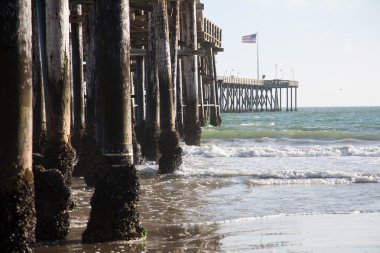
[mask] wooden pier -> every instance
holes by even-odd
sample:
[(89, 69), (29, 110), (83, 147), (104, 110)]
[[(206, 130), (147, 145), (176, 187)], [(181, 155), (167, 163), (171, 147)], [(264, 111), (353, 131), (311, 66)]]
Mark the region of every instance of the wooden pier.
[(220, 100), (219, 101), (221, 113), (222, 112), (236, 113), (247, 112), (272, 111), (273, 112), (285, 110), (288, 111), (297, 111), (297, 97), (298, 81), (274, 79), (275, 80), (259, 80), (246, 78), (228, 77), (219, 76), (218, 78), (218, 91)]
[(5, 120), (0, 126), (0, 187), (0, 203), (5, 203), (0, 216), (1, 231), (0, 248), (6, 252), (30, 252), (35, 242), (52, 242), (65, 240), (69, 230), (69, 211), (73, 204), (70, 197), (72, 175), (83, 176), (88, 186), (96, 186), (92, 201), (90, 218), (82, 238), (85, 243), (139, 239), (146, 234), (140, 223), (137, 208), (139, 193), (139, 179), (134, 165), (143, 159), (158, 162), (160, 173), (173, 173), (182, 163), (182, 150), (179, 144), (180, 138), (188, 145), (200, 145), (202, 125), (221, 126), (221, 112), (278, 111), (282, 109), (282, 90), (286, 90), (286, 110), (297, 110), (297, 94), (298, 82), (282, 80), (261, 81), (227, 77), (218, 77), (215, 58), (222, 49), (222, 29), (203, 15), (204, 4), (197, 0), (5, 0), (0, 2), (0, 69), (4, 70), (0, 78), (0, 110)]
[(160, 173), (172, 173), (182, 164), (182, 150), (178, 143), (182, 139), (188, 145), (200, 145), (202, 126), (210, 123), (218, 127), (221, 123), (215, 61), (215, 55), (222, 50), (222, 29), (203, 16), (204, 5), (198, 0), (5, 0), (0, 3), (0, 66), (4, 72), (0, 77), (0, 110), (7, 120), (0, 127), (0, 155), (1, 179), (0, 203), (6, 203), (0, 215), (1, 232), (0, 247), (4, 252), (30, 252), (35, 242), (51, 242), (65, 240), (69, 230), (69, 211), (73, 204), (70, 199), (72, 175), (84, 177), (87, 184), (95, 187), (89, 222), (83, 236), (83, 242), (90, 243), (117, 240), (130, 240), (142, 238), (145, 233), (139, 221), (137, 206), (139, 191), (139, 180), (134, 165), (143, 159), (158, 162)]

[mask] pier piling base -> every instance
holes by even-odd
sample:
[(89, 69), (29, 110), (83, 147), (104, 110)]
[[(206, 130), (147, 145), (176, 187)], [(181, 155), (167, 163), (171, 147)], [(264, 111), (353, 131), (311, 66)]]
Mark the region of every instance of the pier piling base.
[(71, 179), (75, 156), (75, 152), (69, 143), (59, 142), (51, 142), (47, 144), (45, 152), (45, 160), (44, 162), (46, 170), (41, 166), (34, 166), (36, 197), (36, 211), (37, 215), (36, 238), (38, 242), (44, 242), (64, 240), (68, 233), (69, 227), (69, 216), (68, 212), (71, 205), (70, 195)]
[(33, 170), (35, 181), (36, 211), (37, 217), (36, 236), (37, 242), (45, 242), (60, 241), (65, 239), (69, 230), (69, 217), (68, 208), (70, 204), (70, 189), (65, 182), (65, 176), (57, 169), (46, 170), (41, 166), (34, 166)]
[[(0, 222), (0, 246), (1, 252), (32, 252), (30, 247), (35, 243), (35, 209), (30, 207), (34, 207), (34, 188), (30, 181), (33, 181), (33, 176), (28, 171), (24, 174), (6, 175), (2, 174), (0, 180)], [(14, 168), (7, 169), (6, 172), (16, 172), (21, 170), (14, 165)], [(17, 178), (13, 180), (9, 180), (9, 178)]]
[(176, 130), (181, 140), (182, 139), (183, 141), (184, 137), (184, 125), (181, 121), (177, 120), (176, 123)]
[(172, 131), (168, 132), (161, 132), (160, 136), (159, 147), (162, 155), (159, 161), (159, 168), (160, 172), (164, 174), (171, 173), (178, 169), (182, 162), (182, 149), (179, 145), (179, 137), (176, 131)]
[(131, 240), (141, 238), (144, 232), (143, 228), (139, 222), (139, 214), (136, 209), (136, 205), (138, 200), (139, 186), (138, 177), (134, 165), (130, 166), (126, 163), (120, 167), (110, 167), (104, 168), (106, 172), (104, 176), (98, 181), (91, 203), (91, 213), (87, 228), (84, 233), (82, 239), (84, 243), (104, 242), (118, 240)]
[(159, 159), (160, 154), (158, 145), (159, 137), (159, 127), (156, 123), (155, 128), (151, 129), (152, 128), (146, 128), (145, 134), (141, 145), (141, 149), (143, 157), (149, 161), (158, 161)]
[(188, 121), (190, 120), (185, 118), (185, 122), (184, 135), (185, 143), (188, 145), (200, 146), (201, 134), (202, 133), (201, 124), (199, 120), (193, 121)]
[(69, 143), (59, 142), (48, 142), (45, 151), (45, 164), (47, 170), (56, 169), (60, 171), (64, 177), (65, 183), (70, 189), (71, 183), (72, 174), (74, 166), (74, 161), (76, 157), (75, 151)]

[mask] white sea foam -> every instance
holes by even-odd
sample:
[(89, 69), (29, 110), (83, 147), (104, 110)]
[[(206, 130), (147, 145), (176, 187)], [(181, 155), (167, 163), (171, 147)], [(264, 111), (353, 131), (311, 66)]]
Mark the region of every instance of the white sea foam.
[(218, 221), (209, 221), (193, 223), (184, 223), (180, 225), (184, 227), (203, 225), (218, 225), (232, 223), (241, 223), (255, 221), (255, 220), (274, 219), (282, 217), (288, 217), (307, 216), (311, 216), (332, 215), (356, 215), (370, 213), (378, 213), (379, 211), (380, 210), (368, 211), (361, 211), (355, 210), (353, 211), (341, 212), (337, 211), (315, 212), (308, 212), (289, 214), (283, 213), (272, 215), (260, 216), (246, 217), (242, 217), (233, 219), (229, 219)]
[(317, 176), (318, 173), (312, 176), (313, 177), (308, 177), (305, 172), (304, 177), (296, 178), (288, 178), (284, 177), (270, 178), (261, 178), (262, 175), (256, 178), (246, 180), (247, 185), (252, 186), (280, 185), (313, 185), (317, 184), (330, 185), (344, 184), (363, 183), (380, 183), (380, 175), (373, 175), (369, 176), (363, 175), (349, 175), (349, 174), (333, 177), (329, 177), (332, 175), (321, 175)]
[(260, 123), (241, 123), (240, 126), (247, 127), (255, 126), (256, 127), (274, 127), (276, 124), (273, 122), (272, 122), (268, 124)]
[(183, 166), (180, 170), (176, 172), (178, 175), (191, 176), (235, 177), (243, 176), (247, 177), (244, 181), (246, 185), (251, 186), (287, 185), (312, 185), (321, 184), (326, 185), (351, 184), (380, 183), (380, 173), (372, 173), (360, 171), (342, 171), (310, 170), (289, 170), (271, 169), (267, 170), (243, 167), (238, 166), (234, 168), (228, 167), (213, 167), (199, 168), (195, 166)]
[(348, 156), (369, 157), (380, 157), (380, 147), (372, 146), (335, 145), (333, 146), (314, 145), (282, 146), (281, 145), (275, 146), (241, 146), (221, 145), (209, 144), (202, 147), (184, 147), (184, 155), (192, 156), (197, 155), (207, 157), (274, 157), (305, 157), (342, 156), (344, 157)]

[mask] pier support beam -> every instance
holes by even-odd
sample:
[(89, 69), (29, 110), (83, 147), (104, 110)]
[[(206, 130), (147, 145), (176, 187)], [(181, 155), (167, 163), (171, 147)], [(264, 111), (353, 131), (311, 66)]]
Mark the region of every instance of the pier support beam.
[(0, 1), (0, 67), (1, 71), (0, 80), (0, 113), (4, 120), (0, 125), (0, 242), (0, 248), (2, 252), (32, 252), (31, 248), (35, 241), (34, 231), (35, 225), (34, 192), (32, 166), (32, 28), (31, 1), (13, 0)]
[(206, 49), (207, 55), (208, 68), (210, 72), (211, 80), (212, 78), (211, 85), (211, 100), (210, 102), (213, 106), (210, 107), (210, 125), (218, 127), (219, 125), (220, 127), (221, 122), (220, 118), (218, 114), (217, 101), (217, 87), (216, 76), (215, 59), (215, 55), (213, 51), (213, 48), (211, 46)]
[[(184, 71), (184, 99), (185, 107), (184, 127), (185, 143), (188, 145), (200, 145), (201, 133), (201, 125), (199, 121), (198, 94), (198, 65), (197, 56), (192, 55), (183, 57)], [(185, 40), (187, 48), (193, 50), (197, 50), (197, 33), (196, 6), (197, 0), (187, 0), (182, 3), (185, 5), (186, 20), (184, 29), (185, 35)]]
[(145, 58), (142, 56), (138, 56), (136, 60), (136, 66), (135, 79), (136, 81), (134, 86), (135, 90), (135, 101), (137, 106), (135, 112), (135, 130), (138, 143), (142, 143), (145, 127), (145, 96), (144, 92), (145, 86)]
[(150, 161), (158, 161), (159, 157), (158, 141), (160, 128), (159, 127), (159, 91), (158, 68), (156, 57), (156, 48), (155, 41), (156, 39), (154, 23), (154, 17), (150, 12), (149, 17), (148, 38), (148, 53), (146, 59), (147, 80), (146, 95), (146, 123), (145, 134), (141, 144), (141, 149), (143, 157)]
[(46, 49), (48, 57), (47, 63), (48, 79), (45, 87), (46, 93), (47, 137), (47, 144), (45, 152), (45, 169), (41, 167), (36, 169), (34, 173), (35, 177), (36, 201), (37, 222), (36, 235), (38, 241), (50, 241), (63, 240), (67, 236), (69, 227), (69, 215), (71, 176), (73, 168), (75, 156), (75, 152), (70, 143), (71, 106), (70, 101), (71, 90), (70, 71), (69, 24), (69, 2), (62, 0), (55, 1), (46, 1)]
[(173, 87), (173, 102), (175, 115), (176, 115), (177, 105), (176, 107), (177, 101), (177, 97), (176, 92), (177, 88), (178, 66), (178, 51), (179, 45), (178, 41), (180, 40), (180, 1), (168, 1), (169, 9), (169, 14), (168, 12), (169, 20), (170, 45), (171, 70)]
[(199, 111), (199, 120), (202, 127), (206, 126), (208, 121), (207, 116), (207, 112), (205, 112), (205, 108), (204, 101), (205, 95), (207, 94), (205, 84), (204, 86), (202, 74), (201, 76), (200, 74), (198, 77), (198, 98), (200, 110)]
[(171, 70), (171, 64), (169, 38), (169, 32), (167, 6), (167, 0), (158, 0), (158, 2), (153, 4), (153, 11), (156, 40), (156, 58), (158, 65), (159, 91), (160, 91), (160, 129), (159, 148), (161, 153), (161, 157), (159, 161), (159, 169), (161, 173), (171, 173), (178, 169), (182, 162), (182, 150), (179, 146), (179, 137), (175, 129), (175, 117), (174, 94)]
[(297, 104), (297, 89), (299, 88), (295, 87), (295, 111), (298, 111)]
[(145, 79), (145, 60), (143, 56), (138, 56), (136, 60), (136, 72), (135, 93), (136, 95), (135, 100), (137, 105), (136, 116), (136, 126), (140, 127), (144, 125), (143, 124), (145, 119), (145, 98), (144, 93)]
[(290, 88), (290, 107), (291, 105), (290, 110), (291, 111), (293, 111), (293, 88)]
[(183, 111), (183, 98), (182, 93), (183, 89), (182, 82), (183, 77), (182, 74), (182, 60), (178, 59), (177, 81), (176, 90), (176, 97), (177, 95), (176, 104), (177, 108), (176, 113), (176, 129), (179, 134), (182, 139), (183, 137), (184, 124)]
[(290, 88), (286, 88), (286, 111), (289, 111), (289, 103), (288, 102), (289, 98), (288, 89)]
[(85, 118), (85, 128), (79, 155), (79, 159), (74, 169), (73, 176), (83, 176), (88, 186), (94, 187), (99, 176), (98, 174), (97, 165), (102, 158), (99, 144), (96, 139), (96, 133), (97, 129), (96, 122), (96, 115), (95, 108), (96, 102), (95, 97), (96, 89), (95, 85), (96, 79), (95, 75), (96, 71), (95, 39), (96, 33), (95, 29), (96, 21), (95, 5), (90, 5), (88, 8), (88, 17), (86, 24), (86, 42), (85, 46), (86, 54), (86, 95)]
[[(83, 70), (83, 50), (82, 27), (82, 23), (71, 23), (72, 49), (72, 69), (73, 79), (74, 117), (74, 131), (72, 140), (73, 146), (76, 150), (79, 155), (80, 152), (81, 144), (84, 132), (85, 115), (84, 108), (84, 93)], [(72, 9), (72, 15), (82, 15), (82, 5), (74, 5)]]
[(88, 243), (118, 240), (128, 240), (140, 238), (143, 230), (139, 222), (139, 216), (136, 208), (139, 192), (139, 184), (136, 170), (133, 164), (131, 99), (130, 56), (130, 35), (129, 0), (119, 0), (111, 1), (95, 0), (94, 4), (97, 11), (97, 34), (102, 36), (97, 36), (96, 41), (97, 47), (103, 49), (98, 51), (97, 68), (97, 85), (99, 85), (99, 101), (102, 125), (102, 151), (104, 158), (103, 164), (98, 164), (104, 168), (104, 175), (97, 182), (94, 194), (91, 203), (91, 210), (89, 222), (83, 236), (83, 242)]
[(46, 144), (46, 118), (45, 103), (44, 84), (47, 78), (46, 67), (46, 52), (45, 41), (45, 20), (44, 15), (45, 11), (41, 0), (32, 0), (32, 25), (33, 57), (32, 55), (33, 62), (32, 66), (33, 70), (33, 153), (43, 154)]

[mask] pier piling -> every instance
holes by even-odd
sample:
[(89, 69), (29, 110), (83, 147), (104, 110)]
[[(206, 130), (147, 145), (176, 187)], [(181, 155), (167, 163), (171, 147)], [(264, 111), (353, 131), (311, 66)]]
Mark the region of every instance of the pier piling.
[[(199, 119), (198, 96), (198, 63), (196, 55), (188, 55), (183, 57), (184, 73), (184, 107), (184, 137), (186, 145), (200, 145), (201, 131), (201, 125)], [(185, 25), (183, 29), (185, 36), (186, 49), (197, 50), (198, 46), (197, 37), (196, 0), (187, 0), (182, 3), (185, 5)]]
[(32, 252), (32, 248), (35, 241), (35, 224), (34, 191), (32, 167), (32, 52), (32, 12), (31, 1), (11, 0), (0, 1), (0, 68), (2, 72), (0, 76), (0, 113), (4, 120), (0, 125), (0, 234), (0, 248), (2, 252)]
[(69, 26), (69, 2), (63, 1), (46, 1), (46, 39), (47, 65), (48, 78), (45, 85), (46, 95), (47, 135), (47, 145), (45, 151), (45, 169), (41, 168), (35, 171), (36, 205), (37, 218), (36, 237), (38, 241), (48, 241), (63, 240), (67, 236), (69, 227), (69, 215), (71, 179), (75, 156), (75, 152), (70, 143), (71, 128), (71, 115), (70, 96), (71, 92), (70, 69)]
[(97, 84), (101, 92), (97, 97), (100, 107), (102, 128), (101, 128), (103, 163), (98, 165), (104, 168), (104, 175), (97, 181), (94, 194), (91, 203), (91, 208), (90, 218), (83, 236), (83, 243), (103, 242), (113, 240), (127, 240), (139, 238), (142, 231), (136, 206), (139, 190), (139, 182), (133, 162), (132, 131), (131, 96), (130, 55), (130, 37), (129, 0), (107, 1), (95, 0), (97, 33), (103, 36), (96, 36), (96, 47), (103, 49), (98, 51), (96, 63), (97, 77)]
[(159, 148), (161, 155), (159, 162), (159, 168), (161, 173), (172, 173), (182, 164), (182, 150), (179, 146), (179, 137), (175, 129), (175, 122), (174, 87), (172, 79), (172, 73), (171, 62), (175, 62), (178, 60), (176, 59), (171, 60), (170, 54), (169, 31), (167, 7), (167, 0), (159, 0), (158, 2), (153, 4), (153, 11), (156, 40), (156, 58), (158, 65), (159, 93), (160, 91), (160, 127)]
[(156, 39), (154, 23), (155, 23), (153, 14), (149, 12), (148, 17), (148, 51), (146, 64), (147, 76), (146, 99), (146, 123), (145, 134), (141, 144), (142, 151), (142, 155), (148, 160), (153, 161), (158, 161), (159, 157), (158, 141), (160, 128), (159, 127), (159, 110), (158, 110), (160, 102), (159, 99), (159, 90), (158, 67), (156, 57), (156, 48), (155, 41)]
[[(74, 130), (72, 138), (72, 143), (78, 154), (81, 147), (81, 142), (83, 137), (85, 120), (84, 103), (84, 83), (83, 60), (83, 46), (82, 23), (80, 22), (71, 22), (71, 33), (72, 55), (72, 68), (73, 92), (74, 106), (73, 111), (74, 121)], [(78, 4), (77, 5), (73, 4), (71, 10), (71, 15), (75, 15), (79, 16), (82, 15), (82, 5)]]

